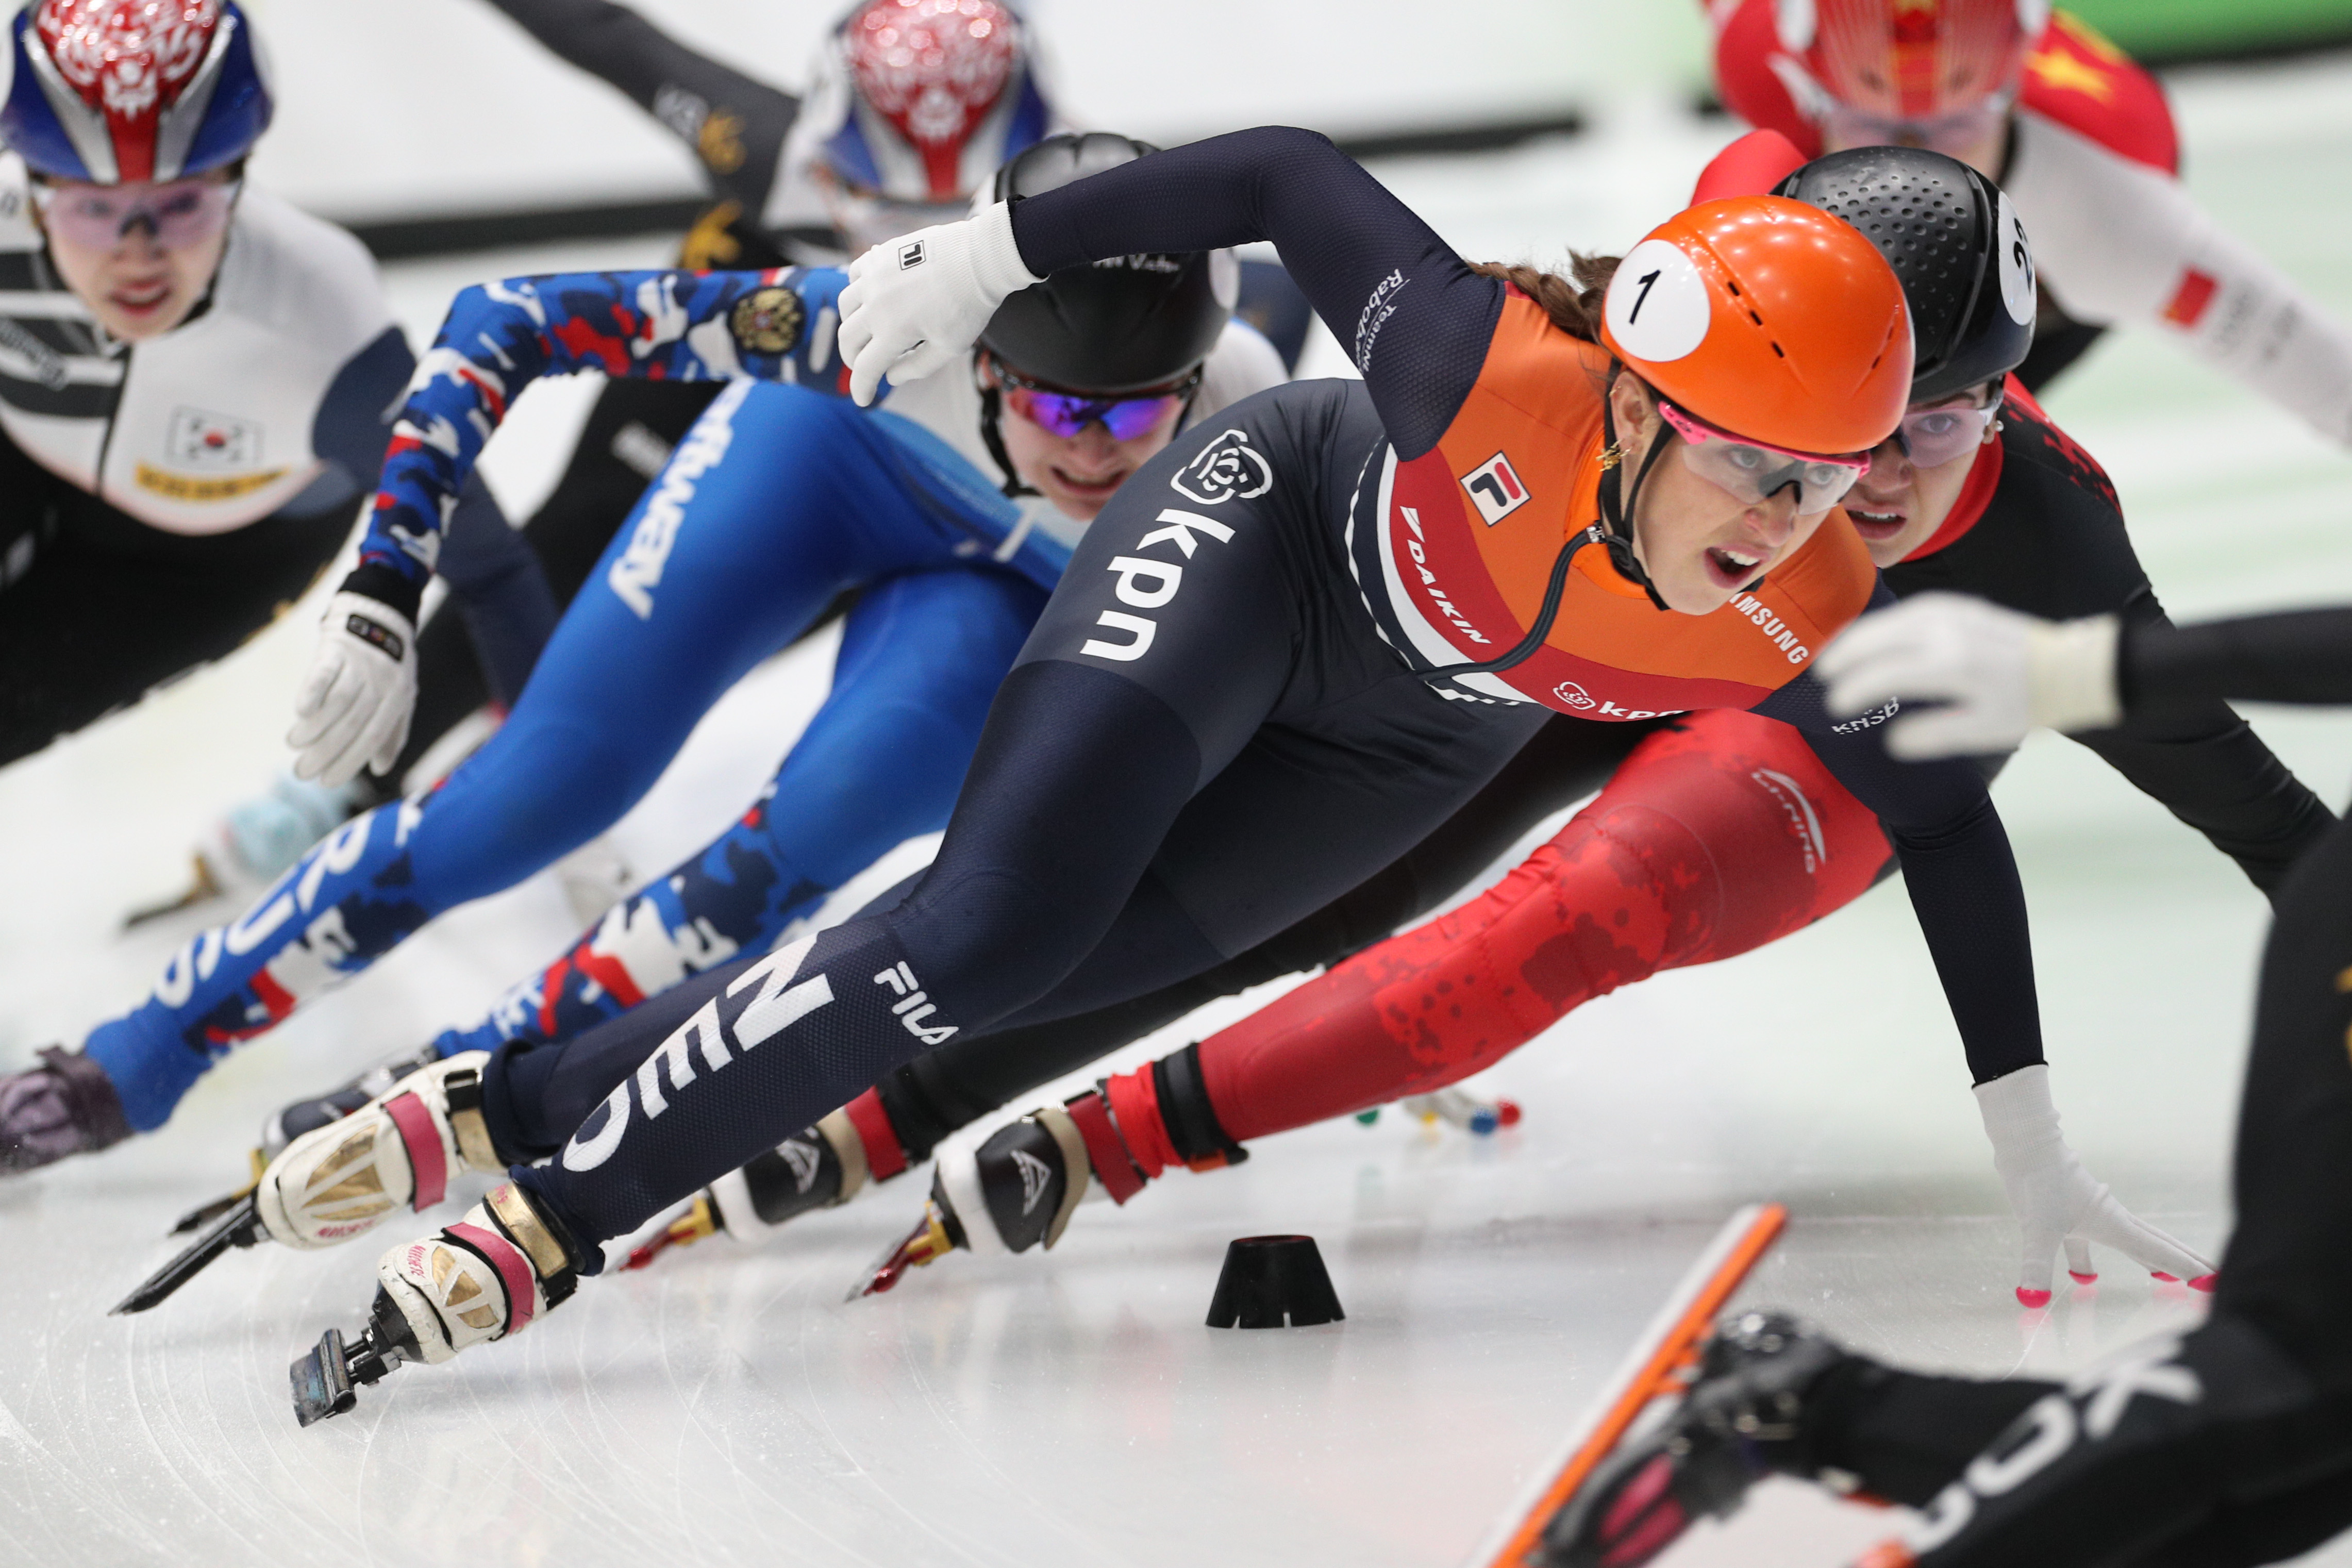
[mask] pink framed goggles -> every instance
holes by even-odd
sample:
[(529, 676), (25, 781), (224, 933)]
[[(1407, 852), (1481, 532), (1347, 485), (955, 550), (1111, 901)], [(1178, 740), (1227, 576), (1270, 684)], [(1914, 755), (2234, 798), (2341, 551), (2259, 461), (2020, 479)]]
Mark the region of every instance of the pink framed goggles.
[(1906, 411), (1895, 434), (1903, 451), (1916, 468), (1937, 468), (1972, 451), (1984, 438), (2002, 407), (2006, 393), (1998, 390), (1990, 402), (1980, 407), (1969, 405), (1944, 405)]
[(1005, 386), (1005, 400), (1014, 412), (1054, 436), (1065, 438), (1076, 437), (1089, 424), (1101, 423), (1114, 439), (1125, 441), (1150, 433), (1188, 403), (1200, 384), (1201, 372), (1197, 370), (1170, 388), (1114, 398), (1051, 388), (1024, 378), (999, 364), (995, 373)]
[(161, 184), (112, 185), (35, 181), (30, 188), (45, 226), (53, 233), (86, 248), (110, 249), (123, 242), (134, 228), (144, 225), (156, 245), (166, 250), (188, 248), (212, 239), (226, 226), (241, 182), (193, 177)]
[(1819, 516), (1834, 507), (1872, 466), (1867, 453), (1832, 457), (1795, 452), (1720, 431), (1660, 398), (1659, 412), (1683, 441), (1682, 456), (1686, 468), (1748, 504), (1761, 504), (1785, 489), (1795, 489), (1795, 514), (1801, 518)]

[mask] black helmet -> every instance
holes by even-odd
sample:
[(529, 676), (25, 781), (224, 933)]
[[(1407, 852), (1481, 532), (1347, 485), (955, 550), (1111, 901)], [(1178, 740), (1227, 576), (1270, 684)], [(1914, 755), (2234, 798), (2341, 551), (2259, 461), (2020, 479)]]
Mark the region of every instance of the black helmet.
[(2035, 310), (2034, 269), (2025, 234), (2007, 196), (1976, 169), (1945, 154), (1919, 148), (1876, 146), (1832, 153), (1805, 164), (1786, 178), (1772, 194), (1818, 206), (1858, 227), (1883, 253), (1903, 284), (1916, 338), (1912, 401), (1935, 400), (2000, 376), (2022, 363), (2032, 345)]
[[(1114, 394), (1165, 385), (1184, 376), (1208, 357), (1230, 317), (1237, 289), (1238, 270), (1228, 255), (1194, 253), (1131, 255), (1063, 269), (1004, 300), (978, 339), (980, 345), (1024, 377), (1071, 391)], [(1158, 151), (1150, 144), (1117, 134), (1093, 132), (1049, 136), (1002, 165), (994, 180), (993, 200), (1035, 195)]]

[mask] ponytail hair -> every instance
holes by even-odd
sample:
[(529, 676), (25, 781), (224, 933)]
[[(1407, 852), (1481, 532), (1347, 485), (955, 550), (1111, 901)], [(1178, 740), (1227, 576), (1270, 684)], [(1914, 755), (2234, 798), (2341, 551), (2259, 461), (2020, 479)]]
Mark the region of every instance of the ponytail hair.
[(1472, 272), (1503, 280), (1518, 289), (1544, 309), (1555, 328), (1581, 342), (1599, 342), (1603, 297), (1622, 258), (1612, 256), (1592, 256), (1570, 252), (1569, 276), (1565, 277), (1530, 266), (1488, 262), (1471, 265)]

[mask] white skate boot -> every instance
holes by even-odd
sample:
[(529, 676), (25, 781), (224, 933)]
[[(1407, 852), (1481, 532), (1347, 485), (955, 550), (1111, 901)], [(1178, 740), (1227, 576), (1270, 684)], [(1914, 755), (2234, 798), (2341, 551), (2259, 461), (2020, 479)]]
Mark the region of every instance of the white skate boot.
[(310, 1250), (340, 1244), (367, 1232), (403, 1205), (419, 1212), (443, 1202), (451, 1175), (467, 1169), (496, 1174), (507, 1168), (491, 1143), (481, 1109), (481, 1073), (489, 1053), (476, 1051), (440, 1060), (410, 1074), (360, 1110), (297, 1137), (268, 1165), (255, 1194), (257, 1213), (271, 1240)]
[(443, 1363), (469, 1347), (510, 1336), (569, 1298), (576, 1289), (583, 1252), (555, 1219), (518, 1183), (501, 1183), (457, 1222), (433, 1235), (391, 1248), (378, 1263), (378, 1286), (366, 1326), (356, 1343), (347, 1345), (340, 1331), (330, 1328), (315, 1348), (292, 1364), (289, 1373), (298, 1421), (304, 1426), (354, 1406), (357, 1384), (374, 1383), (402, 1363)]

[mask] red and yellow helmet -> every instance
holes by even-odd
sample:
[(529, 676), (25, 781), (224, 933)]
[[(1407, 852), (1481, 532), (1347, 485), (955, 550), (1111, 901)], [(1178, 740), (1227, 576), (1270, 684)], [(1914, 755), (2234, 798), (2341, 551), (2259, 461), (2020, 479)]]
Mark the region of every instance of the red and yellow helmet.
[(1829, 96), (1850, 108), (1895, 121), (1926, 121), (1963, 110), (2017, 82), (2028, 50), (2049, 19), (2050, 0), (1776, 0), (1775, 21), (1780, 42)]
[(1721, 430), (1796, 452), (1832, 455), (1868, 450), (1895, 431), (1906, 405), (1913, 367), (1912, 328), (1900, 281), (1875, 246), (1850, 224), (1807, 204), (1772, 196), (1743, 196), (1698, 204), (1658, 226), (1625, 255), (1605, 295), (1601, 342), (1622, 363), (1676, 406)]

